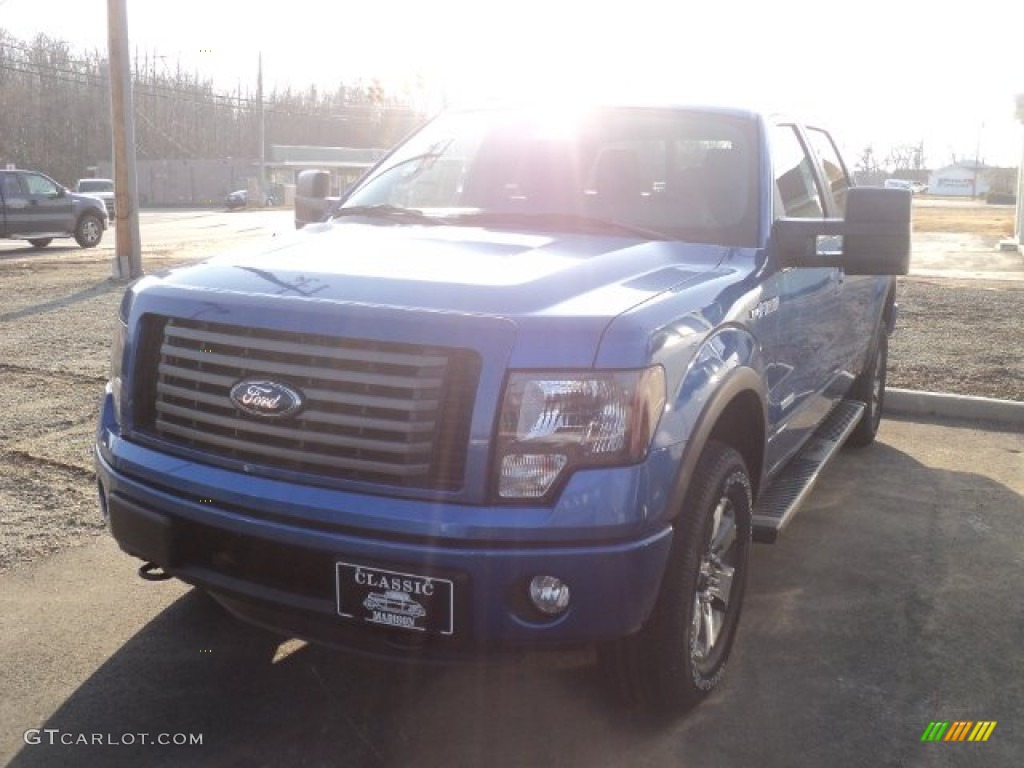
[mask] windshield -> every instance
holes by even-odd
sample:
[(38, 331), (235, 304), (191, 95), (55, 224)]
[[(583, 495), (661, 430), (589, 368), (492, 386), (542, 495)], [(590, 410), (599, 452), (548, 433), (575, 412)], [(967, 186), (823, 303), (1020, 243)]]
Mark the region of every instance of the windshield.
[(79, 182), (79, 192), (87, 193), (96, 192), (113, 192), (113, 182), (106, 180), (84, 180)]
[(446, 222), (490, 226), (539, 226), (578, 231), (600, 223), (618, 226), (626, 234), (745, 246), (757, 244), (757, 132), (753, 120), (718, 113), (669, 109), (618, 108), (569, 113), (486, 110), (449, 113), (436, 118), (391, 155), (347, 197), (342, 207), (366, 210), (372, 206), (413, 209)]

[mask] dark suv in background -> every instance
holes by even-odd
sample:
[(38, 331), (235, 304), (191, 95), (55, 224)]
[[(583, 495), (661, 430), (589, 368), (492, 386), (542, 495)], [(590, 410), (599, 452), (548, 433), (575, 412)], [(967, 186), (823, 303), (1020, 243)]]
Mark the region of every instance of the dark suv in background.
[(46, 247), (57, 237), (73, 237), (82, 248), (91, 248), (99, 244), (108, 225), (108, 214), (103, 201), (93, 196), (74, 193), (42, 173), (25, 170), (0, 170), (0, 238), (28, 240), (36, 248)]

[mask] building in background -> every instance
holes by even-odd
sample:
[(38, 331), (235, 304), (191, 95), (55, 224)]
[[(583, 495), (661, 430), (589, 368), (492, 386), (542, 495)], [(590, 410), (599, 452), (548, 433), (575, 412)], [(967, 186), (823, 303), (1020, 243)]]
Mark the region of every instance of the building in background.
[(297, 145), (271, 145), (269, 158), (265, 161), (270, 185), (282, 187), (285, 193), (278, 198), (287, 206), (293, 203), (294, 185), (299, 173), (304, 170), (322, 170), (328, 172), (331, 178), (329, 196), (338, 196), (387, 153), (387, 149), (377, 148), (361, 148)]
[(1016, 192), (1017, 169), (990, 166), (972, 161), (962, 161), (930, 172), (928, 176), (928, 194), (938, 196), (969, 197), (984, 198), (991, 203), (1013, 203)]
[(990, 186), (986, 177), (987, 165), (973, 161), (963, 161), (932, 171), (928, 176), (928, 190), (930, 195), (945, 196), (975, 197), (985, 195), (989, 190)]
[[(230, 193), (243, 189), (254, 195), (259, 191), (259, 161), (255, 160), (230, 159), (137, 160), (137, 181), (140, 206), (186, 206), (222, 205)], [(293, 201), (295, 182), (301, 170), (316, 169), (328, 171), (331, 177), (331, 195), (337, 196), (386, 153), (386, 149), (313, 146), (271, 145), (269, 155), (265, 163), (267, 178), (267, 193), (279, 204), (290, 206)], [(93, 175), (110, 178), (112, 171), (110, 162), (102, 162), (88, 168)]]

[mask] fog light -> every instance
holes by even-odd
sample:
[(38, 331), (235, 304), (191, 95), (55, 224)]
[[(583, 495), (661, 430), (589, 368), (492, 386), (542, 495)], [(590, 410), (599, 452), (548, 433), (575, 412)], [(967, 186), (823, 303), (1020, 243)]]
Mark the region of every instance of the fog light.
[(567, 462), (567, 456), (558, 454), (520, 454), (505, 456), (502, 461), (499, 483), (499, 495), (503, 498), (539, 498), (546, 494)]
[(552, 616), (559, 615), (567, 609), (570, 599), (570, 591), (569, 586), (559, 579), (552, 576), (535, 576), (530, 583), (530, 597), (533, 604), (538, 610), (547, 615)]

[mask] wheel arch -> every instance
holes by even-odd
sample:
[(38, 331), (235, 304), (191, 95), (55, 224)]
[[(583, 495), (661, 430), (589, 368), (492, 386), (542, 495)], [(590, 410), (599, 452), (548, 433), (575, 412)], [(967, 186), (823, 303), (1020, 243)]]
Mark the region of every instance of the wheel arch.
[(760, 487), (764, 462), (766, 429), (764, 410), (759, 396), (751, 389), (745, 389), (734, 396), (718, 416), (707, 439), (728, 444), (740, 453), (747, 467), (755, 498)]
[(762, 484), (764, 468), (765, 443), (767, 431), (764, 384), (757, 372), (747, 366), (734, 369), (720, 382), (702, 410), (687, 441), (675, 478), (668, 508), (672, 519), (680, 513), (701, 455), (709, 441), (716, 440), (730, 445), (740, 453), (746, 464), (755, 499)]
[(74, 229), (76, 232), (83, 219), (89, 216), (97, 219), (102, 224), (102, 218), (98, 211), (88, 208), (86, 208), (79, 212), (75, 219)]
[(860, 367), (857, 372), (858, 376), (871, 362), (879, 343), (880, 337), (883, 333), (887, 336), (891, 336), (894, 332), (898, 314), (898, 305), (896, 301), (896, 279), (890, 279), (881, 308), (876, 317), (870, 339), (864, 352)]
[(896, 280), (892, 279), (883, 305), (882, 322), (887, 334), (891, 336), (895, 330), (895, 326), (898, 314), (898, 305), (896, 302)]

